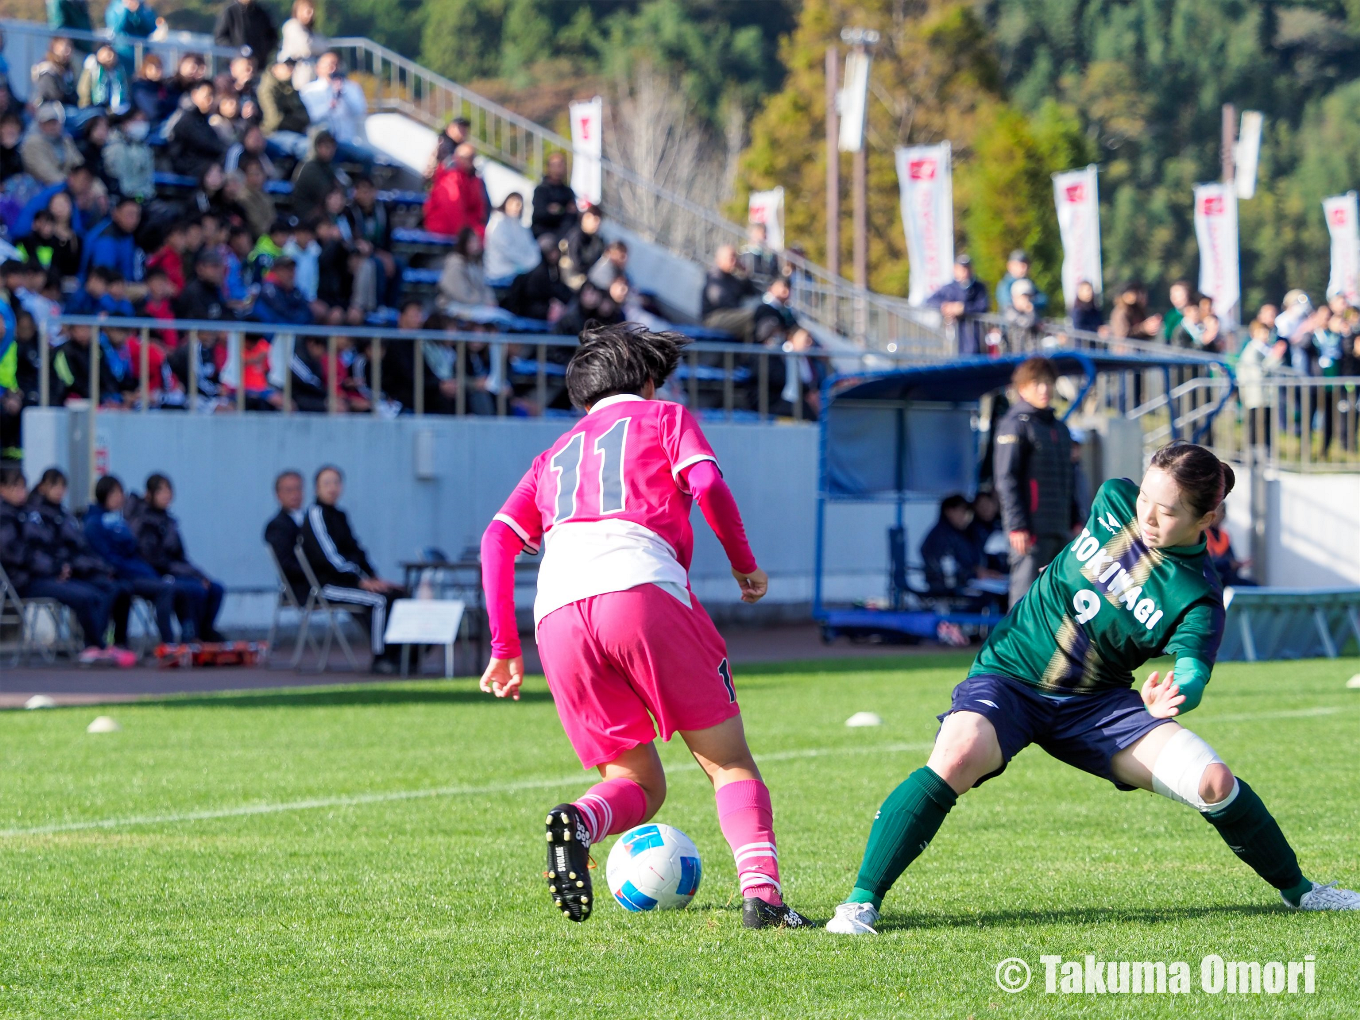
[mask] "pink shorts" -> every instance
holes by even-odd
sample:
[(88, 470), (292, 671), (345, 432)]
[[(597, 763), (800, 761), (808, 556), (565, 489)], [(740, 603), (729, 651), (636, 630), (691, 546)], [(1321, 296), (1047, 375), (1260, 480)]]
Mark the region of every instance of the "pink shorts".
[(739, 714), (725, 643), (698, 600), (691, 595), (692, 609), (652, 583), (591, 597), (555, 610), (539, 622), (537, 629), (539, 655), (564, 728), (585, 769), (614, 760), (631, 748), (652, 742), (658, 734), (667, 741), (675, 731), (703, 730)]

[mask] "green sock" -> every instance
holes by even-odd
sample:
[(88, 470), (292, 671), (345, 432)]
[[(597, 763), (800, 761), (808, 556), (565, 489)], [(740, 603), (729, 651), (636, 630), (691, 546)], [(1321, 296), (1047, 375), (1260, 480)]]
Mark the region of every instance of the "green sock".
[(1204, 818), (1214, 826), (1232, 851), (1267, 882), (1279, 890), (1295, 905), (1303, 894), (1311, 889), (1311, 883), (1303, 877), (1295, 854), (1275, 820), (1254, 790), (1238, 777), (1239, 793), (1223, 811), (1204, 811)]
[(906, 868), (928, 845), (957, 799), (957, 795), (941, 777), (928, 767), (922, 767), (911, 774), (885, 800), (875, 818), (854, 890), (846, 902), (871, 903), (877, 909), (886, 893)]

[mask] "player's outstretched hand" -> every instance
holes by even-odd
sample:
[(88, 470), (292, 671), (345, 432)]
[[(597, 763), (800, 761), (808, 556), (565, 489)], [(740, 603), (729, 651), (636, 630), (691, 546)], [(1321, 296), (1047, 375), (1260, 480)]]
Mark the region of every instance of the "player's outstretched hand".
[(1154, 671), (1143, 685), (1140, 694), (1149, 714), (1157, 718), (1171, 718), (1179, 714), (1179, 707), (1186, 699), (1179, 691), (1179, 687), (1174, 681), (1174, 670), (1167, 672), (1165, 679), (1159, 681), (1160, 674)]
[(741, 590), (741, 598), (743, 602), (750, 604), (757, 602), (767, 594), (769, 585), (768, 576), (762, 569), (758, 569), (748, 574), (733, 569), (732, 574), (737, 581)]
[(480, 688), (483, 692), (492, 693), (498, 698), (509, 698), (516, 701), (520, 699), (520, 689), (523, 681), (524, 665), (522, 655), (507, 659), (491, 658), (480, 682)]

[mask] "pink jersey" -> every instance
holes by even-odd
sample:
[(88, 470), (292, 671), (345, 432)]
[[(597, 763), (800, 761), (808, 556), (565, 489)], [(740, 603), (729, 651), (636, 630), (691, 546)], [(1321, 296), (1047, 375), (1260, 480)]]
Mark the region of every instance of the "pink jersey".
[(693, 499), (684, 478), (689, 467), (717, 459), (694, 417), (680, 404), (619, 394), (599, 401), (588, 415), (537, 458), (495, 518), (511, 528), (530, 552), (545, 546), (535, 610), (536, 621), (560, 607), (584, 598), (655, 582), (685, 601), (694, 540), (689, 516)]

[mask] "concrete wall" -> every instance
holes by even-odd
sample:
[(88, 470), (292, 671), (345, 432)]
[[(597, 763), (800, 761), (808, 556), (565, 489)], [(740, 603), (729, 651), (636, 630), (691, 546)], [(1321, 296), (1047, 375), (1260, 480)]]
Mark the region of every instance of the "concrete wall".
[[(175, 513), (180, 520), (191, 557), (232, 588), (268, 588), (273, 582), (261, 530), (275, 511), (271, 484), (278, 471), (296, 467), (309, 479), (322, 464), (335, 463), (347, 472), (344, 506), (379, 570), (399, 578), (399, 562), (418, 559), (431, 545), (454, 557), (479, 543), (482, 530), (535, 457), (569, 426), (562, 421), (433, 418), (378, 421), (366, 416), (349, 417), (102, 413), (96, 427), (99, 460), (137, 492), (152, 471), (167, 472), (176, 487)], [(705, 427), (740, 505), (757, 558), (773, 579), (767, 606), (778, 605), (786, 615), (805, 616), (812, 592), (818, 431), (812, 425), (714, 424)], [(833, 507), (828, 514), (828, 595), (839, 600), (883, 595), (887, 587), (887, 529), (893, 512), (886, 506)], [(25, 414), (26, 472), (32, 480), (50, 464), (64, 467), (76, 483), (86, 473), (79, 435), (86, 416), (61, 409), (31, 409)], [(695, 508), (696, 552), (691, 582), (706, 603), (738, 613), (737, 592), (721, 548)], [(226, 619), (237, 624), (267, 620), (268, 598), (230, 601)], [(906, 524), (914, 547), (937, 516), (934, 503), (910, 506)], [(418, 443), (430, 452), (418, 478)]]
[[(1360, 587), (1360, 474), (1303, 474), (1266, 470), (1264, 475), (1265, 513), (1263, 543), (1265, 554), (1264, 584), (1281, 587), (1315, 588)], [(1229, 527), (1239, 559), (1250, 556), (1252, 470), (1240, 469), (1234, 493), (1229, 497)]]

